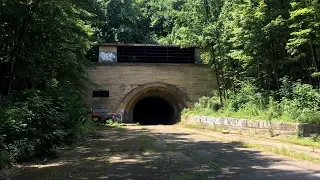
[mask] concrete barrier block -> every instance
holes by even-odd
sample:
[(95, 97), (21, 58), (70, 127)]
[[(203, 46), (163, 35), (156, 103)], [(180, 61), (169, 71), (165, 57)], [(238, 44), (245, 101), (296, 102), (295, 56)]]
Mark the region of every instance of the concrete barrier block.
[(204, 116), (184, 116), (180, 118), (184, 121), (196, 123), (201, 123), (203, 124), (220, 126), (226, 128), (237, 128), (244, 131), (250, 131), (250, 129), (256, 131), (258, 130), (262, 132), (266, 132), (267, 131), (272, 127), (275, 132), (281, 134), (295, 134), (299, 132), (302, 132), (304, 136), (308, 136), (311, 134), (320, 133), (320, 125), (317, 125), (293, 123), (273, 122), (258, 120), (253, 121), (245, 119), (229, 118), (220, 117)]

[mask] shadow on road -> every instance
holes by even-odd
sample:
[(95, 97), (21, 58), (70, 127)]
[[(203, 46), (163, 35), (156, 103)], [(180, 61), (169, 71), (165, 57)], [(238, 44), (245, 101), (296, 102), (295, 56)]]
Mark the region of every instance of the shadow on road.
[(272, 155), (263, 155), (258, 151), (242, 149), (236, 148), (234, 144), (218, 142), (209, 137), (193, 134), (178, 132), (172, 128), (166, 128), (166, 126), (159, 126), (148, 129), (148, 127), (137, 127), (122, 129), (113, 129), (107, 128), (93, 136), (82, 145), (72, 150), (66, 151), (61, 153), (59, 158), (52, 161), (46, 164), (29, 167), (26, 172), (17, 178), (18, 180), (31, 179), (139, 179), (148, 179), (152, 180), (161, 179), (171, 179), (175, 180), (184, 179), (319, 179), (319, 174), (284, 163), (282, 158), (277, 158)]

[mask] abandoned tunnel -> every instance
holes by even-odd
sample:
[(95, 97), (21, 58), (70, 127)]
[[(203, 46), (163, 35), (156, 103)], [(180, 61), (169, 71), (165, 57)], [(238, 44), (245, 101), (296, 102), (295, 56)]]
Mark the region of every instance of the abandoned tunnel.
[(159, 97), (154, 96), (152, 97), (148, 97), (144, 98), (141, 100), (134, 106), (133, 111), (133, 121), (142, 125), (157, 125), (161, 124), (166, 125), (170, 125), (175, 123), (174, 114), (174, 109), (170, 103), (163, 99)]

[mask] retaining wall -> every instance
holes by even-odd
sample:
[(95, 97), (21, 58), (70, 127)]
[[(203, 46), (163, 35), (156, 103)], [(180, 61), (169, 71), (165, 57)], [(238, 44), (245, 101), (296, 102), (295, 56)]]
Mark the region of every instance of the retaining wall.
[(274, 122), (270, 123), (269, 121), (253, 120), (242, 119), (232, 118), (214, 117), (206, 116), (182, 116), (181, 119), (183, 122), (192, 123), (199, 123), (203, 124), (216, 126), (221, 127), (225, 129), (234, 130), (254, 131), (259, 132), (269, 132), (271, 131), (276, 134), (296, 134), (301, 133), (305, 136), (312, 134), (320, 133), (320, 125), (315, 125), (299, 123), (290, 123)]

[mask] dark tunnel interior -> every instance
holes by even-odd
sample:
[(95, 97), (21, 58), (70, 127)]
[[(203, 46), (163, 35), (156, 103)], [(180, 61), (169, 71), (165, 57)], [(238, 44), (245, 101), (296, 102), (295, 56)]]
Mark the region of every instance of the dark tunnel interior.
[(134, 106), (133, 111), (133, 121), (142, 125), (160, 125), (158, 124), (169, 125), (174, 124), (174, 110), (172, 106), (165, 100), (159, 97), (148, 97), (141, 100)]

